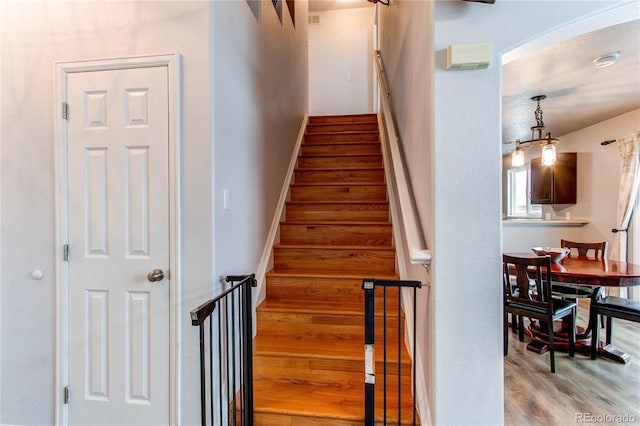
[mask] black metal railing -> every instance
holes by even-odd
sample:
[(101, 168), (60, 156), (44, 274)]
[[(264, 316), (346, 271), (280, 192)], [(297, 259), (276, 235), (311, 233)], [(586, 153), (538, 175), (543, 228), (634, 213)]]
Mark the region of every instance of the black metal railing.
[(227, 276), (225, 281), (232, 285), (216, 297), (202, 304), (190, 313), (192, 324), (199, 327), (200, 344), (201, 426), (219, 424), (253, 426), (253, 372), (252, 349), (252, 304), (251, 289), (257, 285), (255, 274), (242, 276)]
[[(403, 343), (404, 327), (402, 304), (403, 293), (412, 295), (413, 301), (412, 326), (412, 359), (415, 365), (416, 357), (416, 297), (417, 289), (422, 287), (421, 282), (416, 281), (364, 279), (362, 287), (365, 292), (365, 426), (372, 426), (376, 424), (375, 413), (376, 409), (375, 392), (376, 381), (375, 360), (376, 324), (375, 291), (377, 287), (381, 287), (383, 292), (382, 296), (383, 310), (382, 342), (383, 348), (383, 379), (382, 406), (383, 424), (387, 426), (388, 416), (388, 405), (393, 405), (397, 407), (397, 425), (402, 424), (403, 391), (402, 393), (402, 355), (405, 348)], [(388, 360), (388, 336), (393, 330), (393, 324), (388, 328), (389, 323), (397, 320), (397, 337), (397, 364), (396, 369)], [(388, 319), (388, 308), (387, 304), (389, 287), (397, 290), (397, 318)], [(416, 370), (414, 365), (412, 369), (412, 411), (411, 416), (412, 424), (416, 426)], [(388, 386), (393, 379), (397, 387), (397, 401), (392, 404), (387, 404), (393, 396), (388, 395)], [(407, 288), (407, 293), (403, 292), (403, 288)], [(389, 421), (396, 425), (395, 421)]]

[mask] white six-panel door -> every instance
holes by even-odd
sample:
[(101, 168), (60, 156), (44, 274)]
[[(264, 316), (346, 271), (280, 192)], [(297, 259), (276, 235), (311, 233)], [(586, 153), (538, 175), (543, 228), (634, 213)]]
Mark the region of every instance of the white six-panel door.
[[(69, 424), (152, 424), (169, 424), (169, 297), (170, 293), (169, 200), (168, 81), (167, 66), (70, 73), (66, 82), (69, 113), (67, 122), (68, 224), (69, 257), (68, 268), (68, 369), (70, 397), (68, 414)], [(147, 276), (156, 269), (155, 278)]]

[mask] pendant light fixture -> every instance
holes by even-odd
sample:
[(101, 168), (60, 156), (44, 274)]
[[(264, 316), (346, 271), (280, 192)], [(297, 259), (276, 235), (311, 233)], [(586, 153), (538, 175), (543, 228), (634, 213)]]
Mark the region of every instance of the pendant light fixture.
[(519, 167), (524, 165), (525, 163), (524, 152), (523, 150), (519, 148), (519, 140), (517, 140), (516, 143), (516, 148), (514, 152), (512, 154), (512, 167)]
[(556, 163), (556, 149), (555, 145), (559, 142), (557, 139), (552, 138), (549, 131), (543, 137), (543, 132), (545, 129), (543, 118), (543, 112), (540, 105), (540, 101), (545, 99), (547, 95), (538, 95), (531, 98), (531, 100), (537, 102), (537, 107), (535, 113), (536, 125), (531, 127), (531, 138), (527, 140), (515, 140), (516, 147), (512, 155), (512, 166), (516, 167), (524, 165), (524, 150), (535, 148), (541, 148), (541, 164), (544, 166), (550, 166)]

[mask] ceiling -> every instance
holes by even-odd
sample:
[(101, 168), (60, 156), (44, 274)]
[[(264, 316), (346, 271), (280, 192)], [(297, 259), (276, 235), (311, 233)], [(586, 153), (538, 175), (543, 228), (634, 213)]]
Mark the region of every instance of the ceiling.
[[(503, 92), (502, 133), (504, 142), (531, 138), (530, 126), (535, 125), (534, 111), (537, 104), (529, 98), (536, 95), (547, 95), (546, 99), (541, 101), (545, 125), (555, 138), (611, 118), (629, 111), (640, 108), (640, 20), (634, 20), (601, 29), (553, 44), (507, 63), (503, 67)], [(614, 64), (604, 68), (598, 68), (593, 63), (594, 58), (615, 51), (620, 51), (620, 56)], [(623, 135), (611, 134), (611, 140)], [(513, 145), (507, 145), (505, 149), (513, 149)]]

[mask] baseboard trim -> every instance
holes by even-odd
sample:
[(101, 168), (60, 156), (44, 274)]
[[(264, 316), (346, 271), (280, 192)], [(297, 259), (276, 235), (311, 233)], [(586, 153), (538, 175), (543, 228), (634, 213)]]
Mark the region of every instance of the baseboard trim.
[(287, 174), (284, 180), (277, 206), (276, 207), (271, 225), (256, 272), (257, 287), (254, 294), (254, 319), (255, 317), (255, 309), (266, 297), (265, 277), (268, 269), (272, 263), (272, 249), (278, 235), (279, 225), (283, 217), (285, 203), (287, 199), (290, 185), (292, 181), (295, 168), (308, 121), (308, 115), (304, 115), (303, 119), (291, 157)]

